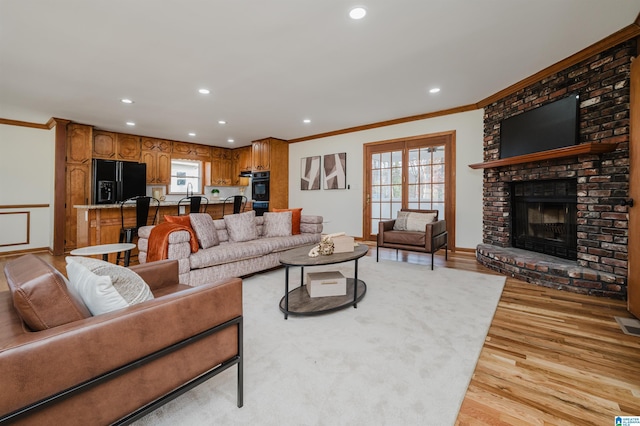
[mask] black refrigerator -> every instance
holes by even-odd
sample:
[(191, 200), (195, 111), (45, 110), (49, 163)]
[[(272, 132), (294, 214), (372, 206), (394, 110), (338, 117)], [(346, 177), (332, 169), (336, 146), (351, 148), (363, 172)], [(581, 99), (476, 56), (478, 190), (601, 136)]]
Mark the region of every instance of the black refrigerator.
[(146, 163), (140, 163), (109, 160), (93, 159), (93, 200), (93, 204), (114, 204), (132, 197), (140, 195), (146, 195)]

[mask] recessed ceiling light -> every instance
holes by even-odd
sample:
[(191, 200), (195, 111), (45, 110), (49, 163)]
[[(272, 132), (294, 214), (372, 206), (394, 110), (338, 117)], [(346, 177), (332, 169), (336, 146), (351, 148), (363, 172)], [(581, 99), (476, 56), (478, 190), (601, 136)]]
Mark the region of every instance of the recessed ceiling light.
[(218, 124), (219, 124), (223, 125), (227, 123), (225, 120), (218, 120)]
[(192, 137), (196, 136), (196, 133), (194, 132), (189, 132), (188, 135)]
[(365, 11), (367, 10), (362, 7), (356, 7), (352, 9), (351, 9), (349, 13), (349, 15), (352, 19), (357, 20), (364, 18), (367, 12)]
[(433, 88), (428, 91), (433, 94), (434, 94), (439, 92), (440, 90), (440, 88)]
[(303, 123), (307, 124), (311, 123), (311, 120), (309, 119), (305, 119), (304, 118)]
[(226, 141), (229, 143), (234, 143), (235, 142), (234, 139), (230, 138)]
[(125, 125), (131, 126), (135, 126), (135, 123), (130, 121), (125, 123), (127, 124)]
[(121, 102), (126, 104), (130, 104), (135, 103), (130, 99), (126, 98), (122, 98), (124, 99), (121, 99)]
[(205, 94), (209, 94), (210, 92), (210, 90), (204, 88), (197, 90), (200, 92), (198, 93)]

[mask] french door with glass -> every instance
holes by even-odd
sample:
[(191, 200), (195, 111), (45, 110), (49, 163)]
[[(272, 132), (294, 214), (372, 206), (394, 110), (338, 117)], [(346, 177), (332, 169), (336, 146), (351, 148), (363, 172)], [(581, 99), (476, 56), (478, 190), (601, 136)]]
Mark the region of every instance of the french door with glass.
[(450, 247), (455, 247), (454, 225), (455, 211), (454, 201), (455, 185), (454, 179), (455, 173), (454, 132), (437, 134), (406, 139), (365, 144), (365, 200), (363, 236), (365, 240), (374, 240), (378, 232), (378, 222), (396, 218), (400, 208), (438, 210), (438, 218), (447, 220)]

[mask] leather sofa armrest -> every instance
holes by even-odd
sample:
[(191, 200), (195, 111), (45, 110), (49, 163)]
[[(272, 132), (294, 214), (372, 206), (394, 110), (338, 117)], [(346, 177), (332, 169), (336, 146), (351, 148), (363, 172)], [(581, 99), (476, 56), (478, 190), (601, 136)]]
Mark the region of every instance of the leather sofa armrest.
[[(0, 375), (3, 379), (3, 396), (0, 400), (0, 413), (7, 413), (117, 368), (232, 319), (242, 314), (242, 279), (230, 278), (219, 282), (180, 291), (113, 312), (77, 321), (37, 333), (26, 333), (3, 347), (0, 353)], [(237, 352), (237, 341), (234, 330), (229, 333), (221, 333), (219, 343), (214, 351), (210, 353), (212, 365), (223, 361)]]
[(383, 235), (385, 231), (388, 231), (393, 230), (395, 223), (395, 219), (392, 220), (379, 222), (379, 227), (378, 231), (377, 240), (378, 245), (382, 245), (384, 242), (384, 237)]
[(425, 248), (430, 251), (434, 249), (431, 246), (431, 242), (433, 238), (445, 232), (446, 232), (446, 220), (439, 220), (434, 222), (428, 223), (425, 228), (426, 235), (425, 236)]
[(179, 264), (177, 260), (162, 260), (159, 261), (131, 266), (130, 269), (137, 273), (149, 286), (152, 290), (164, 287), (166, 286), (179, 284), (179, 277), (178, 272)]

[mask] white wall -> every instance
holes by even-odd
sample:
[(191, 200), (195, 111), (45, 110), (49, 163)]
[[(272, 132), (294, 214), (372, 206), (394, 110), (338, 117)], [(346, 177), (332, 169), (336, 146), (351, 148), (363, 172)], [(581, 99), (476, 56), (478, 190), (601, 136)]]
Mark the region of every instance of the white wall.
[[(343, 232), (361, 238), (363, 231), (363, 168), (364, 144), (374, 142), (455, 130), (456, 138), (456, 247), (474, 249), (482, 240), (482, 217), (483, 171), (470, 169), (467, 165), (483, 161), (483, 109), (350, 133), (297, 143), (289, 144), (289, 207), (303, 207), (303, 214), (315, 214), (324, 216), (324, 233)], [(346, 190), (332, 190), (300, 191), (300, 158), (328, 154), (339, 152), (347, 152), (347, 184), (351, 188)]]
[[(0, 124), (0, 246), (0, 252), (53, 247), (54, 163), (55, 141), (55, 129), (48, 130)], [(8, 208), (6, 206), (34, 205), (34, 204), (50, 206), (45, 208), (26, 207)], [(25, 240), (28, 225), (29, 244), (13, 244)], [(29, 221), (26, 215), (19, 212), (29, 212)]]

